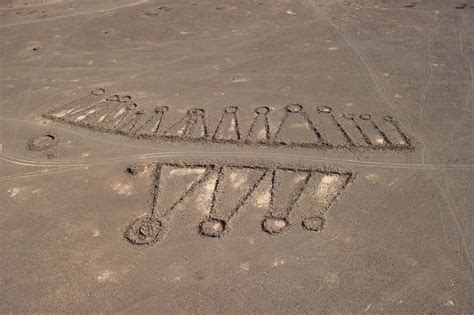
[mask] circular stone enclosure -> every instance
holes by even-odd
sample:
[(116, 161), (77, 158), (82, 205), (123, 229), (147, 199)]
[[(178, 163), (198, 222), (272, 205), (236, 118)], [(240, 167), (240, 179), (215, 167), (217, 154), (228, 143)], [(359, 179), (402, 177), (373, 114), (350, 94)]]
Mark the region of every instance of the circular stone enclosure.
[(28, 140), (27, 145), (29, 150), (32, 151), (45, 151), (55, 146), (59, 143), (60, 140), (58, 136), (51, 133), (46, 133), (32, 138)]
[(159, 220), (155, 220), (147, 216), (145, 216), (133, 220), (127, 228), (124, 234), (125, 238), (129, 240), (132, 244), (139, 245), (151, 245), (159, 240), (163, 232), (163, 224)]

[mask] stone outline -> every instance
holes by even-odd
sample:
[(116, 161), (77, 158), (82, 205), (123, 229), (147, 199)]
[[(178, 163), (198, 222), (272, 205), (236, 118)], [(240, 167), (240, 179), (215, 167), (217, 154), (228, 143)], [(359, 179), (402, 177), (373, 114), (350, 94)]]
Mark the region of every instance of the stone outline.
[[(193, 108), (187, 111), (184, 116), (167, 126), (163, 127), (163, 121), (169, 109), (167, 106), (158, 106), (150, 116), (145, 111), (137, 109), (138, 105), (134, 103), (131, 96), (125, 95), (113, 95), (105, 98), (105, 89), (101, 88), (93, 91), (88, 96), (57, 107), (43, 115), (47, 118), (66, 124), (105, 133), (120, 134), (133, 139), (142, 138), (155, 141), (210, 143), (223, 143), (248, 146), (306, 148), (323, 150), (336, 149), (363, 151), (412, 151), (416, 149), (413, 138), (403, 131), (399, 123), (394, 120), (392, 116), (385, 116), (380, 120), (384, 124), (391, 124), (384, 129), (368, 112), (357, 115), (350, 113), (344, 113), (338, 117), (333, 113), (333, 109), (328, 106), (319, 106), (316, 111), (322, 115), (321, 120), (328, 114), (329, 120), (347, 141), (343, 144), (332, 143), (322, 135), (301, 104), (287, 104), (285, 113), (281, 120), (275, 133), (271, 134), (268, 116), (271, 111), (267, 106), (256, 107), (253, 121), (245, 137), (239, 123), (239, 108), (235, 106), (225, 107), (216, 129), (211, 131), (206, 116), (206, 110), (199, 108)], [(312, 143), (300, 142), (285, 142), (279, 138), (282, 127), (289, 115), (301, 115), (315, 135), (316, 142)], [(235, 139), (226, 139), (218, 136), (224, 120), (229, 115), (234, 123)], [(91, 117), (100, 113), (103, 108), (94, 108), (102, 103), (113, 108), (108, 113), (104, 113), (97, 123), (90, 122)], [(378, 135), (380, 143), (372, 141), (362, 123)], [(255, 138), (255, 127), (260, 121), (264, 139)], [(155, 118), (157, 121), (152, 132), (148, 133), (144, 130)], [(170, 129), (182, 126), (181, 134), (171, 134)], [(341, 121), (349, 121), (353, 128), (351, 132)], [(398, 144), (393, 142), (393, 137), (401, 139)], [(355, 135), (359, 137), (359, 142), (354, 137)]]
[[(291, 225), (290, 218), (291, 210), (297, 203), (314, 173), (320, 173), (326, 175), (336, 175), (347, 176), (347, 178), (335, 196), (330, 199), (327, 205), (316, 214), (311, 209), (305, 210), (312, 215), (305, 215), (300, 223), (306, 231), (319, 231), (323, 228), (326, 221), (325, 213), (332, 207), (335, 201), (346, 188), (348, 184), (352, 182), (354, 178), (353, 172), (330, 169), (323, 167), (290, 167), (274, 164), (249, 162), (245, 163), (213, 162), (184, 162), (162, 161), (152, 163), (154, 170), (152, 175), (154, 180), (151, 191), (152, 201), (151, 212), (144, 216), (132, 218), (124, 233), (124, 237), (132, 244), (140, 246), (152, 245), (164, 238), (171, 225), (171, 219), (174, 208), (201, 185), (208, 180), (212, 173), (217, 175), (212, 196), (211, 207), (208, 215), (199, 222), (197, 232), (200, 236), (212, 238), (221, 238), (230, 232), (230, 222), (252, 195), (257, 188), (270, 173), (272, 177), (270, 194), (271, 198), (269, 208), (261, 224), (262, 230), (273, 236), (289, 229)], [(237, 204), (228, 215), (222, 216), (214, 213), (217, 193), (219, 189), (225, 167), (229, 168), (257, 170), (263, 172), (251, 187), (238, 199)], [(205, 172), (183, 192), (178, 200), (174, 202), (169, 209), (159, 209), (160, 183), (162, 167), (172, 167), (182, 169), (204, 168)], [(272, 216), (275, 184), (275, 174), (276, 170), (307, 173), (304, 182), (295, 194), (291, 196), (286, 214), (283, 218)], [(279, 231), (272, 231), (265, 224), (270, 219), (277, 219), (284, 220), (285, 224), (284, 228)], [(321, 224), (314, 226), (314, 220), (319, 220)]]

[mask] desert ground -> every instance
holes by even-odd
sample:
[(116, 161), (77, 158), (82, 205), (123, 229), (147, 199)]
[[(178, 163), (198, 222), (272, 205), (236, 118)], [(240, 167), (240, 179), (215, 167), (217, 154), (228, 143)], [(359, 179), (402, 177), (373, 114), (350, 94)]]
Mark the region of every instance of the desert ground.
[(299, 313), (445, 313), (469, 314), (474, 311), (473, 257), (474, 253), (474, 115), (474, 3), (448, 0), (431, 1), (319, 0), (281, 1), (21, 0), (1, 0), (0, 9), (0, 313)]

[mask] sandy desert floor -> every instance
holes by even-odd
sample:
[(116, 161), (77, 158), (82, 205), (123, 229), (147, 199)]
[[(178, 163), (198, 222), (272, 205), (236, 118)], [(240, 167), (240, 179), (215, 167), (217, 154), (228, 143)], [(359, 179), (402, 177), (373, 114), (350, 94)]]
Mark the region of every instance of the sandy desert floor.
[(297, 313), (472, 313), (474, 308), (473, 258), (474, 254), (473, 198), (474, 154), (474, 4), (457, 1), (396, 1), (354, 0), (246, 1), (4, 0), (0, 2), (0, 74), (0, 312), (227, 313), (248, 312)]

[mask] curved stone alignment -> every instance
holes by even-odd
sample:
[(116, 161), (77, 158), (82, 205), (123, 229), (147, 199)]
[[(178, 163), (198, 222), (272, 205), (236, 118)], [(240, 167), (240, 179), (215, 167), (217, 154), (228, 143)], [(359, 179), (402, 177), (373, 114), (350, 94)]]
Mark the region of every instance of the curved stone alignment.
[(320, 106), (314, 114), (310, 115), (301, 104), (290, 104), (285, 107), (285, 112), (273, 134), (269, 125), (270, 107), (256, 107), (249, 130), (242, 130), (239, 121), (239, 108), (235, 106), (225, 107), (215, 130), (210, 130), (205, 109), (196, 108), (190, 109), (178, 121), (166, 121), (168, 106), (160, 106), (150, 113), (140, 109), (130, 96), (118, 95), (105, 96), (105, 89), (96, 89), (87, 96), (54, 109), (46, 114), (45, 117), (68, 124), (103, 132), (121, 134), (133, 138), (142, 138), (167, 141), (183, 141), (221, 143), (266, 146), (284, 146), (329, 149), (334, 148), (365, 150), (411, 150), (415, 148), (412, 139), (391, 116), (375, 117), (368, 113), (357, 115), (350, 113), (335, 114), (330, 106)]
[(206, 208), (205, 216), (198, 225), (199, 234), (205, 237), (220, 238), (229, 232), (229, 226), (241, 208), (253, 195), (257, 189), (269, 194), (270, 198), (262, 214), (262, 229), (269, 234), (278, 234), (288, 229), (297, 213), (300, 218), (296, 220), (307, 231), (320, 231), (323, 227), (326, 212), (337, 198), (345, 189), (353, 176), (352, 172), (340, 171), (331, 171), (313, 168), (297, 168), (275, 167), (246, 164), (241, 165), (225, 163), (221, 164), (211, 163), (159, 163), (154, 163), (151, 211), (147, 216), (132, 219), (125, 233), (125, 237), (132, 243), (138, 245), (150, 245), (157, 242), (165, 235), (173, 214), (187, 209), (182, 205), (193, 194), (193, 200), (202, 200), (208, 198), (210, 202)]

